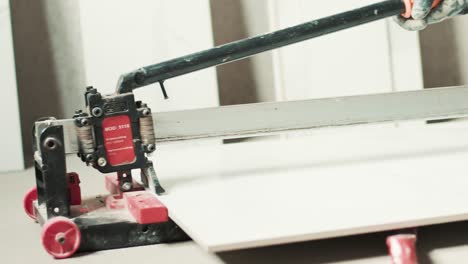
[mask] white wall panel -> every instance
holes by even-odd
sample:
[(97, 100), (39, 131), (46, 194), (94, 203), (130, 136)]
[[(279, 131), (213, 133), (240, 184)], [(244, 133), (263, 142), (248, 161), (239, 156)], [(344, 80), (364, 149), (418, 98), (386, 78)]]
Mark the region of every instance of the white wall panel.
[[(212, 47), (213, 42), (210, 11), (208, 0), (189, 1), (179, 0), (131, 0), (104, 0), (100, 1), (85, 0), (81, 2), (81, 19), (87, 79), (88, 84), (95, 86), (101, 91), (107, 93), (114, 92), (118, 77), (122, 74), (144, 66)], [(214, 106), (219, 105), (216, 77), (214, 69), (209, 69), (173, 79), (164, 82), (171, 100), (164, 101), (158, 85), (146, 87), (136, 91), (137, 98), (148, 103), (154, 111), (163, 111)]]
[[(332, 34), (281, 50), (279, 62), (284, 73), (283, 78), (284, 99), (296, 99), (337, 96), (385, 92), (400, 90), (422, 89), (421, 72), (417, 34), (405, 32), (401, 29), (395, 29), (392, 21), (390, 27), (388, 21), (379, 21), (373, 23)], [(338, 13), (376, 2), (375, 0), (355, 0), (349, 1), (331, 0), (317, 4), (311, 1), (301, 0), (288, 1), (284, 0), (277, 0), (277, 27), (283, 27)], [(400, 71), (401, 67), (405, 69), (404, 74)], [(401, 60), (402, 55), (407, 61)]]
[(0, 107), (0, 112), (3, 113), (2, 118), (2, 124), (0, 131), (0, 137), (2, 141), (0, 149), (0, 171), (6, 171), (19, 170), (24, 168), (23, 151), (22, 147), (20, 121), (17, 88), (13, 48), (11, 24), (9, 5), (9, 1), (5, 0), (1, 0), (0, 3), (0, 67), (1, 71), (0, 78), (0, 90), (2, 93)]
[[(339, 32), (283, 48), (268, 54), (269, 58), (274, 62), (269, 64), (266, 58), (255, 59), (260, 73), (266, 69), (270, 71), (271, 75), (259, 74), (263, 78), (268, 78), (274, 85), (265, 85), (268, 81), (257, 82), (261, 94), (271, 94), (260, 98), (269, 101), (272, 95), (277, 100), (288, 100), (339, 96), (422, 89), (422, 74), (418, 35), (414, 32), (408, 32), (400, 28), (392, 20), (386, 20), (373, 23)], [(351, 0), (347, 1), (331, 0), (322, 2), (303, 0), (289, 0), (251, 1), (243, 0), (247, 24), (252, 33), (256, 34), (288, 27), (309, 21), (377, 2), (376, 0)], [(257, 10), (263, 10), (265, 16), (255, 15)]]

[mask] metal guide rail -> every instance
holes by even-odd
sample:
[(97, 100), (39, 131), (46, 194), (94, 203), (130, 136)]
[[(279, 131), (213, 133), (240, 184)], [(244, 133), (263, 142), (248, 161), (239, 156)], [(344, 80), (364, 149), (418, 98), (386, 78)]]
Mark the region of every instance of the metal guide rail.
[[(218, 137), (223, 138), (233, 138), (248, 137), (295, 130), (325, 127), (410, 120), (427, 119), (432, 120), (450, 118), (463, 117), (468, 115), (468, 86), (461, 86), (415, 91), (377, 94), (282, 102), (262, 103), (168, 112), (153, 113), (155, 135), (157, 143)], [(66, 153), (75, 153), (79, 151), (75, 127), (74, 119), (42, 121), (35, 123), (38, 128), (52, 125), (62, 125), (64, 129), (64, 141)]]

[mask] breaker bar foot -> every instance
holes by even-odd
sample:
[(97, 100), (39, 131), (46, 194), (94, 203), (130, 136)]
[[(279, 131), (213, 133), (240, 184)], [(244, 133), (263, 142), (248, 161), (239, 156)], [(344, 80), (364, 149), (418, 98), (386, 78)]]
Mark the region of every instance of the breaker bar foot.
[[(106, 186), (110, 194), (101, 196), (82, 199), (80, 204), (71, 203), (68, 216), (49, 217), (46, 203), (40, 203), (33, 195), (35, 191), (30, 191), (24, 200), (26, 205), (32, 204), (33, 210), (29, 215), (34, 215), (43, 227), (42, 236), (42, 243), (46, 251), (55, 258), (67, 258), (78, 252), (94, 251), (174, 242), (185, 241), (190, 239), (184, 231), (168, 217), (168, 209), (160, 202), (155, 194), (133, 181), (133, 191), (123, 193), (119, 187), (118, 175), (106, 175)], [(73, 177), (75, 181), (79, 177)], [(75, 173), (70, 175), (77, 176)]]
[(387, 245), (389, 250), (389, 254), (392, 260), (392, 264), (418, 264), (416, 246), (415, 248), (417, 238), (416, 233), (403, 233), (387, 237)]

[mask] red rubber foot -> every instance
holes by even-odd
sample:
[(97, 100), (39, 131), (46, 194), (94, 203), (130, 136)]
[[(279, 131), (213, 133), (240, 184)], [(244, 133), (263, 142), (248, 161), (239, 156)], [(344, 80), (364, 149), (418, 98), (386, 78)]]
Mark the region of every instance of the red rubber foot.
[(135, 219), (139, 224), (147, 224), (167, 222), (169, 220), (168, 215), (168, 211), (167, 207), (158, 200), (155, 194), (151, 193), (147, 191), (138, 191), (134, 192), (127, 192), (123, 194), (124, 199), (126, 200), (128, 209)]
[(67, 258), (73, 255), (78, 249), (80, 245), (81, 239), (81, 234), (79, 229), (75, 223), (71, 220), (67, 218), (63, 217), (55, 217), (46, 222), (43, 227), (41, 235), (42, 239), (42, 243), (46, 251), (55, 258), (60, 259)]
[(33, 202), (38, 199), (37, 189), (38, 188), (34, 187), (27, 192), (23, 199), (23, 207), (27, 215), (33, 219), (36, 220), (36, 216), (34, 211)]
[(391, 256), (393, 264), (418, 264), (415, 245), (416, 241), (416, 234), (399, 234), (401, 235), (396, 235), (388, 237), (386, 242), (389, 250), (389, 255)]

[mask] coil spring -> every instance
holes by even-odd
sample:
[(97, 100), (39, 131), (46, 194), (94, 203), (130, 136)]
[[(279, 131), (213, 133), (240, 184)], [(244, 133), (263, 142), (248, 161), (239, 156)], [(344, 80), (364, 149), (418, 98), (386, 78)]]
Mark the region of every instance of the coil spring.
[(155, 136), (153, 124), (153, 119), (151, 115), (147, 115), (149, 116), (141, 117), (140, 120), (140, 132), (141, 138), (143, 145), (150, 145), (150, 144), (154, 145), (155, 143)]
[(85, 154), (93, 153), (95, 148), (95, 143), (93, 137), (92, 126), (90, 125), (85, 125), (87, 126), (76, 127), (77, 135), (79, 140), (79, 144), (82, 151)]

